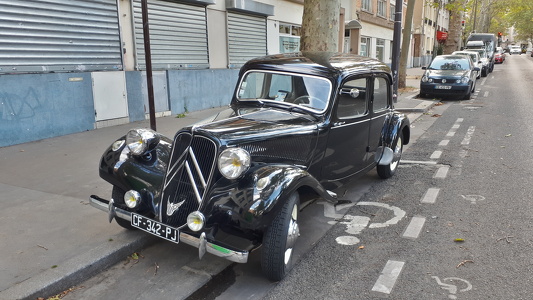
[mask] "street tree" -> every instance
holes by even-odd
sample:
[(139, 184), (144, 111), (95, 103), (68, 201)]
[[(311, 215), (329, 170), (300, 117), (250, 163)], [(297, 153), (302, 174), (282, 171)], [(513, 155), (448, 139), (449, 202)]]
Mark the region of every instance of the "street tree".
[(398, 88), (406, 88), (406, 73), (409, 51), (411, 43), (411, 33), (413, 16), (416, 0), (409, 0), (407, 4), (407, 8), (406, 13), (402, 41), (402, 45), (400, 55), (400, 59), (398, 77)]
[(340, 11), (341, 5), (340, 0), (305, 0), (302, 21), (302, 26), (300, 42), (300, 51), (327, 51), (334, 52), (338, 51), (340, 23)]

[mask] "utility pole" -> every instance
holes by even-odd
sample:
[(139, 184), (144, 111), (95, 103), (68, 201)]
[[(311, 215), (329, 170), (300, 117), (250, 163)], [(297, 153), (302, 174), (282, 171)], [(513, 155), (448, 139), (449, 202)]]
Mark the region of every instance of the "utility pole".
[[(399, 71), (399, 65), (400, 59), (401, 45), (402, 23), (401, 25), (402, 18), (403, 0), (396, 0), (394, 24), (393, 41), (392, 57), (391, 68), (393, 76), (393, 100), (396, 104), (397, 100), (398, 91)], [(409, 32), (404, 34), (410, 34)], [(406, 48), (405, 51), (409, 51)]]
[(146, 67), (147, 82), (148, 94), (149, 110), (150, 122), (150, 128), (156, 132), (155, 108), (154, 99), (153, 80), (152, 73), (151, 54), (149, 30), (148, 17), (148, 13), (147, 0), (142, 0), (141, 5), (142, 14), (143, 30), (144, 44)]

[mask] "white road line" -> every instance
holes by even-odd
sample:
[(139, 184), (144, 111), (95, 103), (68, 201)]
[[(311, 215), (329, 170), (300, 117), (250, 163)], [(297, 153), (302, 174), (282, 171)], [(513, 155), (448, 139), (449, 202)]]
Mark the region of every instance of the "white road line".
[(487, 98), (489, 94), (489, 91), (485, 91), (484, 95), (482, 96), (485, 98)]
[(465, 137), (461, 143), (461, 145), (467, 145), (469, 144), (473, 134), (474, 134), (475, 130), (475, 126), (470, 126), (468, 129), (466, 134)]
[(388, 294), (390, 294), (404, 266), (405, 262), (389, 260), (380, 275), (372, 289), (372, 291)]
[(427, 203), (431, 204), (435, 203), (440, 190), (439, 188), (429, 188), (426, 193), (423, 197), (420, 202), (423, 203)]
[(454, 124), (452, 127), (452, 129), (456, 129), (460, 128), (460, 124)]
[(434, 176), (434, 178), (442, 178), (440, 179), (446, 178), (447, 174), (449, 170), (449, 166), (441, 166), (437, 171)]
[(438, 163), (434, 161), (419, 161), (405, 160), (401, 160), (401, 163), (404, 164), (420, 164), (435, 165)]
[(456, 121), (456, 123), (460, 123), (464, 121), (464, 118), (458, 118)]
[(430, 159), (439, 159), (441, 157), (442, 153), (443, 152), (438, 150), (436, 151), (435, 151), (431, 154)]
[(455, 135), (455, 131), (450, 131), (445, 135), (448, 137), (453, 137)]
[(439, 144), (439, 146), (447, 146), (450, 141), (451, 140), (442, 140)]
[(405, 238), (414, 239), (418, 238), (419, 235), (425, 223), (426, 219), (425, 217), (415, 216), (411, 219), (411, 220), (405, 231), (402, 236)]
[(486, 78), (482, 79), (481, 85), (483, 86), (485, 83), (488, 77), (484, 77)]

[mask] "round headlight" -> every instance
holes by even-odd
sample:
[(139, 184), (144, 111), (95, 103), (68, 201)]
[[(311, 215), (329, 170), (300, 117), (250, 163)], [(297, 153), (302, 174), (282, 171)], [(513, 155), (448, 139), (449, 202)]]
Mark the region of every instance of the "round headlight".
[(129, 131), (126, 137), (126, 143), (131, 152), (135, 155), (143, 155), (148, 150), (152, 150), (159, 141), (159, 137), (157, 133), (149, 129), (135, 129)]
[(462, 77), (461, 80), (461, 82), (465, 84), (469, 82), (469, 78), (467, 77)]
[(204, 215), (200, 212), (199, 211), (195, 211), (191, 213), (190, 213), (187, 218), (187, 224), (190, 229), (194, 231), (199, 231), (203, 228), (205, 223), (205, 219)]
[(134, 208), (138, 207), (141, 201), (141, 198), (140, 193), (134, 190), (128, 190), (124, 195), (124, 201), (127, 207), (128, 206), (130, 208)]
[(228, 148), (222, 152), (219, 156), (218, 161), (218, 168), (222, 175), (228, 179), (236, 179), (248, 169), (251, 161), (249, 153), (245, 150), (241, 148)]
[(428, 81), (428, 77), (424, 75), (423, 77), (422, 75), (421, 81), (425, 83), (426, 82)]

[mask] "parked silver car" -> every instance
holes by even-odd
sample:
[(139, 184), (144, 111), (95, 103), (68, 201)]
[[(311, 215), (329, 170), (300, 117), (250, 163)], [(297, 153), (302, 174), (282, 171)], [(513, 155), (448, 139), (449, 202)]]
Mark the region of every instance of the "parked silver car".
[[(456, 55), (465, 55), (470, 57), (475, 67), (479, 68), (481, 71), (482, 67), (482, 62), (478, 52), (474, 51), (456, 51), (451, 54)], [(476, 71), (476, 79), (478, 79), (481, 77), (481, 73), (480, 71)]]

